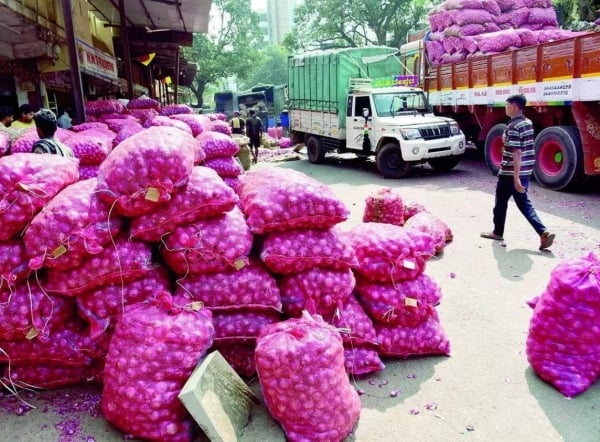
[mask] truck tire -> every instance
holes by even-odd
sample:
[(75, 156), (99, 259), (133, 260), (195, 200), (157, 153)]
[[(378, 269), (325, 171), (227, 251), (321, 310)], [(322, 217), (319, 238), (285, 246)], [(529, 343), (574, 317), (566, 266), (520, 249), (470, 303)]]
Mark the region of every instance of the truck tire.
[(491, 128), (486, 137), (484, 149), (484, 158), (487, 165), (494, 175), (496, 176), (501, 166), (503, 145), (502, 137), (503, 133), (506, 128), (506, 124), (497, 124)]
[(385, 178), (403, 178), (408, 175), (412, 168), (412, 163), (403, 160), (400, 148), (397, 143), (387, 143), (378, 150), (376, 157), (376, 165), (381, 175)]
[(428, 162), (431, 167), (435, 170), (444, 172), (449, 171), (459, 164), (462, 159), (462, 155), (457, 155), (453, 156), (439, 158), (429, 159)]
[(552, 190), (573, 190), (585, 182), (586, 178), (584, 171), (582, 146), (579, 132), (576, 126), (556, 126), (546, 128), (539, 133), (535, 140), (536, 163), (534, 167), (534, 176), (539, 184)]
[(325, 152), (322, 148), (320, 138), (316, 136), (309, 136), (305, 143), (307, 151), (309, 161), (315, 164), (322, 163), (325, 157)]

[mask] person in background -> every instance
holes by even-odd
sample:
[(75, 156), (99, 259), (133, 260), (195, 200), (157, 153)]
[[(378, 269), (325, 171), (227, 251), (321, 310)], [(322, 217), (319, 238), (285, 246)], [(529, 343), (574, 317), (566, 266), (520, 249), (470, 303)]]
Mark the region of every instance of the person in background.
[(245, 124), (244, 120), (241, 118), (240, 113), (239, 111), (235, 111), (233, 117), (230, 122), (231, 126), (232, 134), (244, 134)]
[(503, 237), (509, 199), (513, 197), (518, 208), (540, 237), (540, 250), (548, 249), (553, 243), (555, 235), (548, 231), (538, 216), (527, 195), (529, 181), (535, 162), (534, 137), (534, 129), (531, 121), (523, 115), (526, 104), (526, 96), (519, 94), (507, 97), (505, 111), (510, 120), (502, 136), (503, 144), (502, 159), (498, 176), (493, 213), (494, 230), (490, 232), (483, 232), (480, 236), (484, 238), (503, 241)]
[(254, 109), (249, 109), (249, 116), (246, 122), (246, 135), (250, 140), (250, 147), (253, 158), (253, 163), (257, 163), (258, 159), (259, 146), (261, 145), (261, 140), (263, 131), (263, 127), (262, 123), (260, 119), (256, 117), (256, 113)]
[(0, 106), (0, 130), (9, 130), (10, 126), (13, 121), (13, 113), (11, 108), (6, 106)]
[(58, 117), (57, 122), (58, 127), (65, 129), (71, 129), (72, 127), (72, 119), (70, 115), (71, 111), (72, 112), (70, 108), (65, 108), (62, 114)]
[(41, 109), (33, 115), (33, 117), (38, 135), (41, 138), (33, 144), (32, 153), (45, 154), (53, 154), (60, 155), (64, 157), (74, 157), (73, 153), (70, 148), (66, 146), (54, 137), (57, 129), (57, 121), (56, 116), (51, 110), (45, 109)]
[(19, 107), (18, 112), (19, 118), (11, 124), (11, 129), (26, 129), (31, 128), (36, 126), (33, 120), (34, 112), (33, 108), (28, 104), (24, 104)]

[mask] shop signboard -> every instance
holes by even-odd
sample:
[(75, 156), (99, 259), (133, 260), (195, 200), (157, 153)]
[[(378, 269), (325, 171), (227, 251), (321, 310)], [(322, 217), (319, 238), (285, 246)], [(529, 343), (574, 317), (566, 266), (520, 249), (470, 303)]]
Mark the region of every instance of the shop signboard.
[(84, 73), (110, 81), (116, 81), (118, 78), (117, 62), (115, 58), (85, 43), (80, 40), (76, 40), (76, 44), (80, 68)]

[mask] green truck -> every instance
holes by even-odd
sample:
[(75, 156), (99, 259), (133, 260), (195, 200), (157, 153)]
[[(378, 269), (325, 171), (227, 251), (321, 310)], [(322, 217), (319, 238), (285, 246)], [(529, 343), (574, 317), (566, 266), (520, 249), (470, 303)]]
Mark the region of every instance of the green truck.
[(288, 106), (291, 137), (306, 144), (309, 161), (313, 163), (321, 163), (328, 152), (351, 152), (362, 158), (375, 157), (378, 170), (384, 177), (401, 178), (407, 175), (415, 164), (428, 162), (433, 169), (449, 170), (458, 164), (466, 148), (465, 137), (455, 121), (449, 118), (435, 116), (422, 90), (416, 87), (417, 77), (412, 75), (399, 75), (402, 67), (398, 57), (398, 49), (380, 46), (319, 51), (290, 56), (288, 60)]

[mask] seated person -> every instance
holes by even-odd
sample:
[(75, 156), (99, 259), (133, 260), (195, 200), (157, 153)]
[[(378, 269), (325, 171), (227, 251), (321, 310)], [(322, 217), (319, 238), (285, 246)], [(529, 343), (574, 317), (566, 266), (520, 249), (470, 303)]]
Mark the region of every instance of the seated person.
[(70, 148), (66, 146), (54, 137), (57, 129), (57, 122), (56, 115), (51, 111), (47, 109), (41, 109), (33, 115), (33, 119), (40, 139), (33, 144), (32, 151), (34, 153), (45, 154), (56, 154), (65, 157), (74, 157), (73, 153)]

